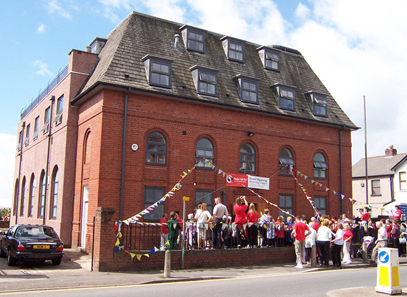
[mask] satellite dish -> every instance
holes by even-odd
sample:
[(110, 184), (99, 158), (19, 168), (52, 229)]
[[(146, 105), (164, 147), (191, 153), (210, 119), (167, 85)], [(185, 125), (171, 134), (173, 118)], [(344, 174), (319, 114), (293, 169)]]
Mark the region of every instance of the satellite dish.
[(131, 148), (133, 151), (137, 151), (138, 149), (138, 145), (137, 144), (133, 144), (132, 143)]

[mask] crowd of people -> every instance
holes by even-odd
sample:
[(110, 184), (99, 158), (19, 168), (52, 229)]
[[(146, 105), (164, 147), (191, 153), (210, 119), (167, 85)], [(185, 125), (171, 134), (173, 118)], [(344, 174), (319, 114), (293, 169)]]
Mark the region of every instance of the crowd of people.
[[(316, 251), (316, 262), (320, 267), (328, 266), (331, 258), (334, 266), (340, 267), (351, 263), (352, 259), (357, 256), (357, 251), (353, 250), (352, 243), (362, 243), (367, 240), (372, 241), (371, 260), (375, 261), (378, 249), (390, 243), (399, 250), (400, 256), (405, 254), (407, 232), (405, 223), (400, 223), (401, 213), (397, 207), (393, 215), (393, 220), (388, 219), (372, 223), (367, 206), (361, 213), (359, 217), (348, 218), (345, 214), (341, 215), (338, 220), (335, 216), (323, 215), (318, 212), (308, 220), (304, 215), (294, 217), (288, 214), (285, 218), (279, 215), (275, 220), (270, 214), (270, 210), (266, 209), (259, 215), (253, 203), (248, 203), (245, 196), (239, 196), (233, 206), (233, 215), (229, 214), (226, 206), (221, 203), (220, 197), (215, 198), (215, 205), (212, 214), (208, 211), (206, 203), (200, 203), (193, 213), (189, 214), (185, 226), (186, 249), (202, 249), (276, 247), (294, 246), (297, 257), (297, 267), (302, 268), (304, 264), (311, 264), (313, 247)], [(167, 215), (163, 213), (161, 241), (161, 250), (176, 248), (182, 235), (183, 222), (179, 215), (179, 211), (170, 212), (170, 217), (168, 221)]]

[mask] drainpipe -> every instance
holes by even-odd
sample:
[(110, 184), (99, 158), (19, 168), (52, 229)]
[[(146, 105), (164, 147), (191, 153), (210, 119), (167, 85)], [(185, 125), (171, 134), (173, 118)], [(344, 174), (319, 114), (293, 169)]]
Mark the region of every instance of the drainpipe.
[[(342, 144), (342, 132), (344, 129), (345, 128), (341, 128), (339, 131), (339, 149), (340, 175), (340, 189), (342, 196), (343, 194), (343, 167)], [(343, 213), (343, 200), (341, 196), (340, 212), (341, 216)]]
[(21, 174), (21, 169), (23, 153), (24, 142), (24, 138), (25, 122), (23, 122), (22, 125), (22, 132), (20, 153), (19, 154), (20, 158), (19, 162), (19, 166), (18, 183), (16, 191), (17, 193), (15, 196), (16, 201), (15, 202), (15, 224), (17, 224), (18, 220), (18, 209), (20, 196), (20, 192)]
[(120, 196), (120, 205), (119, 220), (122, 220), (123, 214), (123, 210), (124, 190), (124, 181), (125, 157), (126, 137), (127, 133), (126, 129), (127, 123), (127, 116), (128, 96), (129, 92), (130, 94), (131, 88), (129, 87), (126, 94), (125, 95), (124, 100), (125, 98), (124, 113), (123, 134), (122, 150), (122, 154), (121, 175)]
[(46, 184), (44, 192), (44, 208), (43, 221), (43, 225), (45, 225), (46, 219), (46, 209), (47, 193), (49, 178), (48, 179), (49, 169), (50, 150), (51, 138), (52, 118), (52, 114), (54, 102), (55, 100), (55, 96), (51, 96), (50, 101), (51, 101), (50, 112), (49, 122), (48, 135), (47, 134), (48, 140), (47, 154), (46, 173), (45, 171)]

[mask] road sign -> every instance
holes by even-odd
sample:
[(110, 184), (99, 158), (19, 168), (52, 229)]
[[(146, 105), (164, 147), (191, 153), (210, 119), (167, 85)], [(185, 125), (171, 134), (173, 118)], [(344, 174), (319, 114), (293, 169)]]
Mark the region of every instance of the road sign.
[(390, 257), (387, 251), (381, 251), (379, 254), (379, 260), (382, 264), (386, 264), (389, 260)]
[(397, 294), (401, 294), (402, 292), (400, 285), (399, 268), (398, 249), (390, 248), (380, 248), (379, 250), (377, 272), (377, 281), (376, 292), (385, 293), (392, 295)]

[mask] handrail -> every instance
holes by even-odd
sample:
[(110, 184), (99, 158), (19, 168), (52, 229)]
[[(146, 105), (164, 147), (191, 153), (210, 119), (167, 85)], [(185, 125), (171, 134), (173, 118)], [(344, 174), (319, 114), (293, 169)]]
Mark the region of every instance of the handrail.
[(32, 100), (30, 104), (25, 108), (22, 111), (20, 115), (20, 120), (21, 120), (31, 111), (55, 88), (67, 75), (68, 73), (68, 65), (61, 70), (58, 74), (47, 86), (36, 98)]

